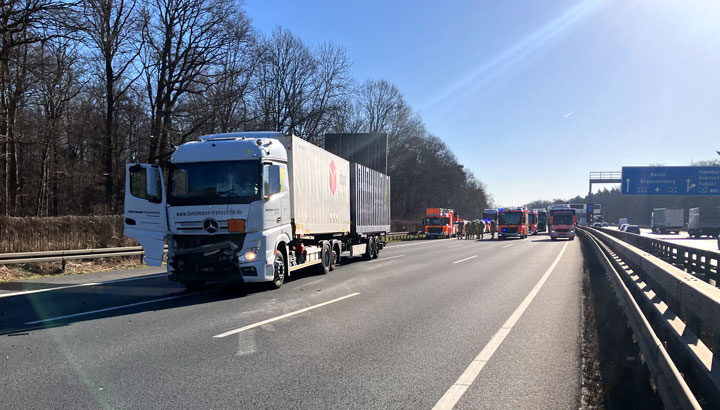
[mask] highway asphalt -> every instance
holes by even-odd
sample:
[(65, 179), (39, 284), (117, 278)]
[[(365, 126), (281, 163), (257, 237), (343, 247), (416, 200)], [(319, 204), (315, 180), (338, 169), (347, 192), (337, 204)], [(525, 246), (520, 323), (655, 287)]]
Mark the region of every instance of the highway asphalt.
[(201, 293), (189, 293), (154, 270), (101, 274), (36, 285), (32, 289), (58, 286), (62, 288), (17, 294), (17, 290), (0, 293), (0, 407), (9, 408), (410, 408), (579, 408), (581, 384), (581, 302), (582, 258), (579, 241), (551, 241), (543, 235), (521, 240), (494, 241), (456, 240), (412, 241), (389, 245), (376, 261), (351, 261), (325, 276), (304, 272), (273, 292), (258, 286), (211, 286)]

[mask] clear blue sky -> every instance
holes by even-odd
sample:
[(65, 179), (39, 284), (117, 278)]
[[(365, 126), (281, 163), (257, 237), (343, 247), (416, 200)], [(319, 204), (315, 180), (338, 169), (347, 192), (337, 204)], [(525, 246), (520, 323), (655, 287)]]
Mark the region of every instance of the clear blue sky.
[(244, 7), (257, 30), (268, 35), (276, 25), (287, 27), (311, 46), (327, 41), (346, 47), (353, 64), (352, 71), (356, 79), (386, 79), (397, 85), (413, 108), (421, 113), (430, 131), (445, 141), (462, 163), (484, 182), (499, 207), (587, 193), (588, 172), (618, 170), (624, 165), (688, 165), (691, 160), (714, 159), (720, 146), (720, 0), (621, 0), (411, 1), (339, 0), (317, 1), (277, 0), (247, 0)]

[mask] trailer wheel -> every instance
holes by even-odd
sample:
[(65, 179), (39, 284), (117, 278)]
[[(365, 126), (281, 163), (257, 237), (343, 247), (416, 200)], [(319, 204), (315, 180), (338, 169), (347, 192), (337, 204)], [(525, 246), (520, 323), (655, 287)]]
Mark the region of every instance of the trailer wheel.
[(335, 266), (339, 264), (340, 264), (341, 257), (340, 252), (338, 245), (334, 245), (336, 246), (332, 246), (331, 258), (330, 271), (334, 270)]
[(286, 267), (283, 253), (277, 249), (275, 252), (274, 273), (274, 278), (272, 282), (270, 282), (270, 287), (275, 289), (279, 288), (283, 285), (285, 278), (285, 271)]
[(379, 255), (378, 238), (376, 237), (374, 237), (372, 243), (372, 253), (371, 257), (372, 259), (376, 259), (380, 256)]
[(326, 274), (330, 272), (331, 268), (333, 256), (329, 245), (326, 241), (322, 246), (321, 255), (320, 253), (321, 262), (318, 266), (318, 270), (320, 274)]
[(366, 247), (366, 251), (362, 256), (364, 261), (365, 260), (370, 260), (372, 257), (372, 247), (374, 243), (374, 238), (372, 237), (368, 237)]

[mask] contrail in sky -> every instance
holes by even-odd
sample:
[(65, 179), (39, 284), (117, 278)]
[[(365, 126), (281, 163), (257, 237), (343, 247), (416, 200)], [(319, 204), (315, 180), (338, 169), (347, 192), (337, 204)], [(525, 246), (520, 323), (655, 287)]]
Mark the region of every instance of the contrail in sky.
[(553, 20), (470, 72), (463, 78), (447, 87), (442, 91), (421, 105), (420, 110), (425, 114), (432, 114), (437, 115), (441, 112), (445, 112), (457, 105), (462, 103), (466, 98), (475, 93), (481, 88), (488, 85), (501, 76), (516, 68), (522, 63), (548, 47), (551, 41), (575, 28), (607, 2), (607, 0), (582, 0)]
[(572, 114), (573, 116), (574, 110), (569, 111), (571, 112), (566, 113), (563, 117), (563, 118), (567, 118), (571, 116)]

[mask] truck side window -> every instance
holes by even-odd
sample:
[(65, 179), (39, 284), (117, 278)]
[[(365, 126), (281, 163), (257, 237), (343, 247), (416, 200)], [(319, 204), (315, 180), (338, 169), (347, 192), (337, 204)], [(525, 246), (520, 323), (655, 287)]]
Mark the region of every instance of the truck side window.
[(263, 167), (262, 178), (263, 190), (263, 194), (269, 192), (270, 188), (270, 184), (269, 169), (270, 165), (266, 164)]
[(161, 180), (159, 170), (154, 168), (149, 169), (151, 173), (154, 173), (155, 179), (153, 186), (149, 187), (147, 182), (148, 180), (147, 175), (148, 169), (143, 167), (139, 167), (135, 169), (130, 168), (130, 192), (132, 196), (143, 199), (155, 202), (160, 201), (162, 196), (161, 191)]

